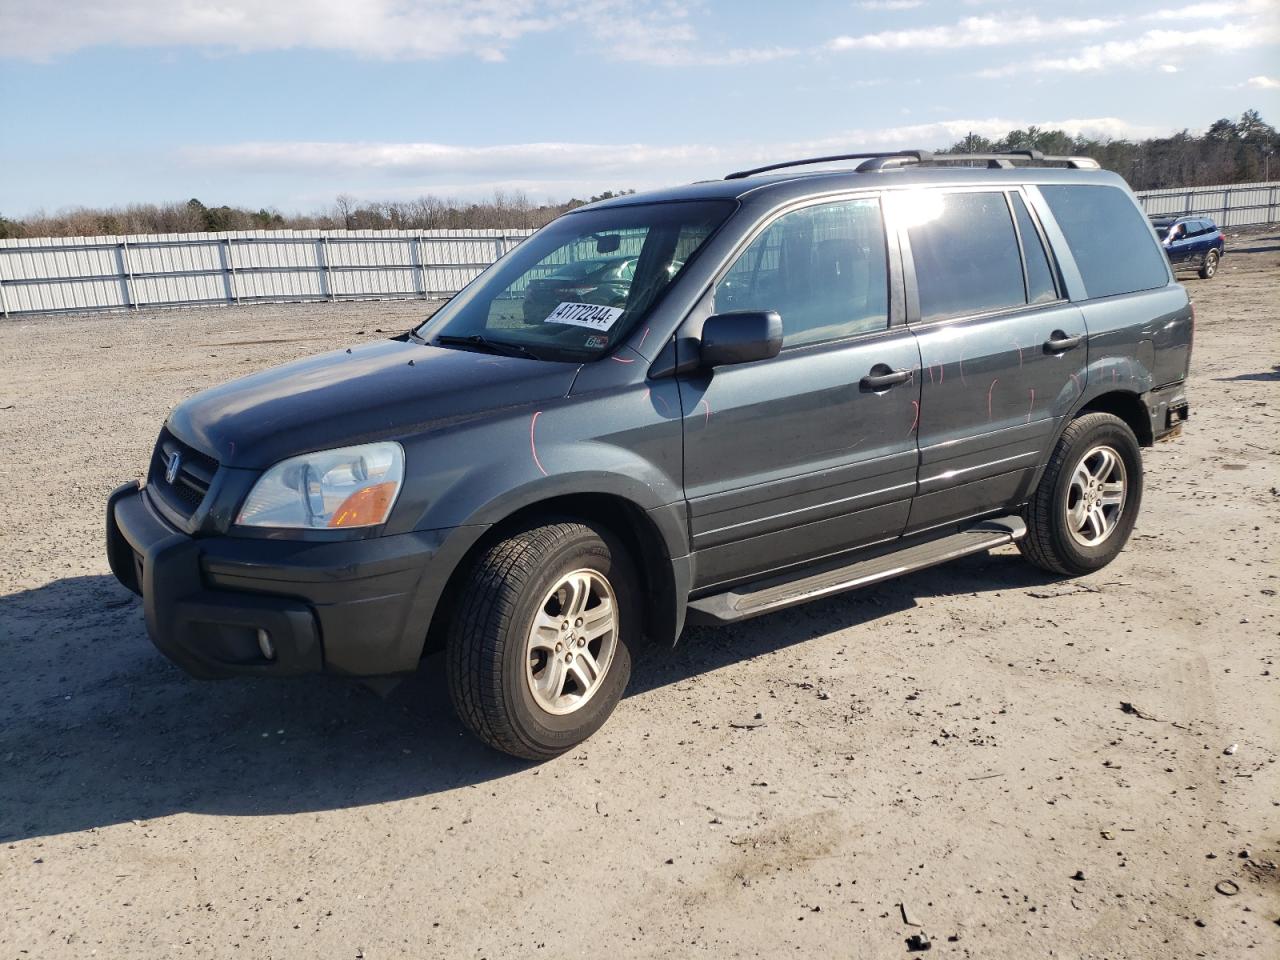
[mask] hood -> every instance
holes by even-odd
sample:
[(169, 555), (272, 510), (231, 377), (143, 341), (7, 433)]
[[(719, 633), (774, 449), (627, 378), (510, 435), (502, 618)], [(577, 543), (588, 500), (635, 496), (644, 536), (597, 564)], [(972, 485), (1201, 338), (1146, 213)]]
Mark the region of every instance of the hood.
[(285, 458), (306, 452), (422, 432), (443, 424), (501, 408), (545, 401), (567, 395), (581, 364), (541, 361), (429, 346), (410, 341), (388, 340), (304, 359), (244, 377), (196, 394), (173, 408), (167, 428), (180, 439), (230, 467), (264, 469)]

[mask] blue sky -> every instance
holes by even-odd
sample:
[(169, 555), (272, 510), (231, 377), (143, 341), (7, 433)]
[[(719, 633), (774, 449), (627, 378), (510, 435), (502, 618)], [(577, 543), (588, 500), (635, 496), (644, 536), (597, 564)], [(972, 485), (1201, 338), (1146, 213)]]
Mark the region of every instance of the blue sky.
[(970, 129), (990, 136), (1033, 123), (1100, 135), (1139, 137), (1206, 125), (1251, 107), (1280, 124), (1280, 1), (1260, 0), (1037, 3), (921, 0), (685, 0), (44, 0), (0, 0), (0, 213), (14, 216), (69, 207), (187, 199), (294, 210), (328, 207), (340, 192), (362, 199), (485, 196), (497, 189), (522, 190), (536, 200), (718, 176), (741, 165), (818, 152), (950, 144)]

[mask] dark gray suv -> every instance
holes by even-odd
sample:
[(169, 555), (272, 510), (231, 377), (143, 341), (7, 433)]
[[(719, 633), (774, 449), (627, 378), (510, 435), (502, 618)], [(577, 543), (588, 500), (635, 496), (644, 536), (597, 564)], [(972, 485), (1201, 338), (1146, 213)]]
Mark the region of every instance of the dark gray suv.
[[(1142, 447), (1176, 431), (1189, 414), (1185, 390), (1194, 314), (1127, 185), (1088, 159), (1026, 155), (956, 156), (907, 152), (834, 158), (857, 168), (803, 172), (804, 160), (584, 207), (556, 220), (492, 266), (419, 328), (396, 338), (302, 360), (205, 391), (176, 406), (160, 434), (146, 483), (118, 488), (107, 505), (108, 558), (119, 581), (142, 596), (149, 633), (161, 651), (198, 677), (313, 672), (382, 677), (413, 671), (426, 651), (444, 648), (452, 698), (463, 720), (485, 743), (525, 758), (550, 758), (589, 737), (619, 702), (642, 639), (672, 643), (686, 622), (732, 622), (1012, 542), (1036, 565), (1065, 576), (1095, 571), (1117, 556), (1136, 522), (1143, 491)], [(565, 297), (531, 318), (526, 309), (545, 278), (591, 278), (593, 264), (628, 261), (606, 298), (554, 281)]]

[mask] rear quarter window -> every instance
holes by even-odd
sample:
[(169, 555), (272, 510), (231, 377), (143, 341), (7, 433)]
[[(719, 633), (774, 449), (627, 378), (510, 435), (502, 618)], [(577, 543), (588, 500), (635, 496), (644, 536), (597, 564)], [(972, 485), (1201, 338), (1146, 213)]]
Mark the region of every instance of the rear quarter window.
[(1080, 271), (1089, 299), (1160, 288), (1170, 282), (1164, 254), (1153, 241), (1147, 221), (1126, 192), (1116, 187), (1093, 185), (1041, 185), (1039, 189), (1063, 232)]

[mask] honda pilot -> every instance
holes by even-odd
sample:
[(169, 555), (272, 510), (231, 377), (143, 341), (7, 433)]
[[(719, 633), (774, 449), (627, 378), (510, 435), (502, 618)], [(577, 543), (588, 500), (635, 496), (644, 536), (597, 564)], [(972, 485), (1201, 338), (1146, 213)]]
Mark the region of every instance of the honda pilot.
[(899, 152), (784, 162), (715, 180), (590, 204), (560, 217), (506, 254), (415, 330), (273, 368), (201, 392), (174, 407), (160, 432), (146, 480), (115, 489), (107, 505), (107, 553), (116, 578), (141, 596), (148, 632), (159, 650), (196, 677), (322, 673), (387, 678), (415, 671), (426, 653), (439, 651), (458, 716), (484, 743), (522, 758), (549, 759), (590, 737), (620, 701), (643, 642), (673, 643), (686, 623), (731, 623), (1011, 543), (1036, 566), (1063, 576), (1087, 575), (1114, 560), (1135, 527), (1144, 493), (1142, 448), (1179, 430), (1189, 411), (1186, 385), (1194, 316), (1150, 225), (1125, 183), (1087, 158)]

